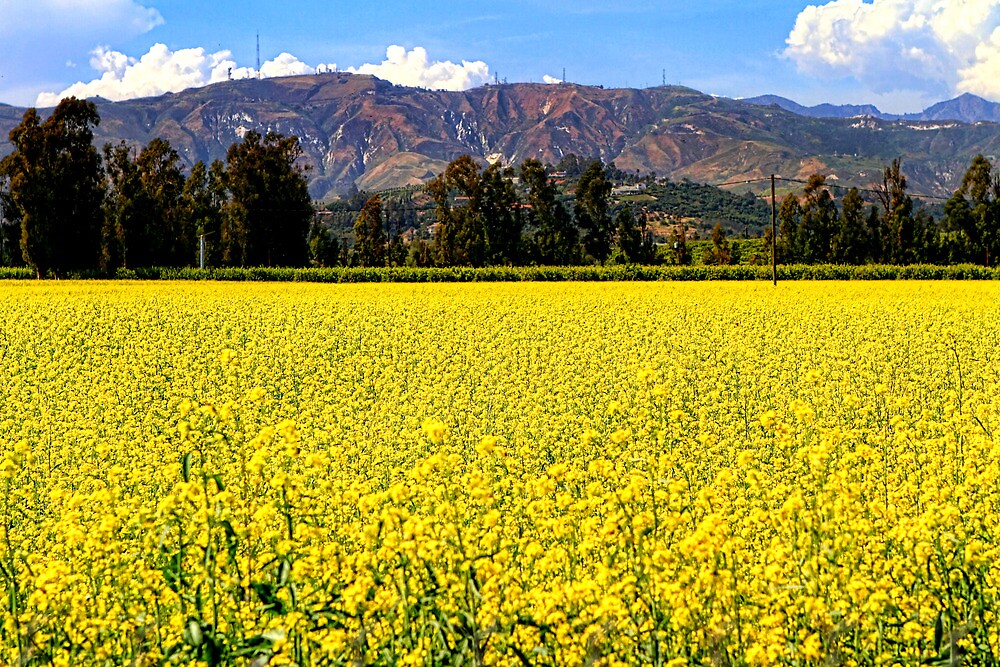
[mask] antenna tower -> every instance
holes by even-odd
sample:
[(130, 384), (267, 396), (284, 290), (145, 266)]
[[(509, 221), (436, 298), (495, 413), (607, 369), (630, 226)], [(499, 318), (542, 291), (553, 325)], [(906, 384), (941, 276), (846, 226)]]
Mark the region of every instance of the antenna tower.
[(566, 80), (566, 71), (565, 67), (563, 67), (562, 72), (562, 80), (565, 84)]
[(256, 66), (257, 78), (260, 79), (261, 77), (260, 46), (259, 31), (256, 36)]
[(666, 86), (666, 71), (664, 67), (662, 77), (662, 85), (665, 86)]

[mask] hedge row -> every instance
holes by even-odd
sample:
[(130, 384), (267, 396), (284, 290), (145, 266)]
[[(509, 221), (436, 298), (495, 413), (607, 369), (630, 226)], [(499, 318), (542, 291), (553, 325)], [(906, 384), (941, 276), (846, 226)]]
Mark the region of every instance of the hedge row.
[[(649, 266), (616, 265), (610, 266), (524, 267), (484, 267), (421, 268), (399, 267), (365, 268), (358, 267), (310, 268), (154, 268), (117, 271), (115, 279), (308, 282), (346, 283), (377, 282), (504, 282), (527, 281), (696, 281), (722, 280), (729, 281), (772, 280), (771, 268), (766, 266)], [(975, 265), (916, 265), (902, 266), (880, 265), (843, 266), (835, 265), (789, 265), (778, 267), (778, 281), (799, 280), (992, 280), (1000, 278), (1000, 270)], [(34, 277), (32, 270), (21, 268), (0, 268), (0, 279), (29, 279)], [(92, 274), (72, 276), (78, 278), (95, 279), (103, 276)]]

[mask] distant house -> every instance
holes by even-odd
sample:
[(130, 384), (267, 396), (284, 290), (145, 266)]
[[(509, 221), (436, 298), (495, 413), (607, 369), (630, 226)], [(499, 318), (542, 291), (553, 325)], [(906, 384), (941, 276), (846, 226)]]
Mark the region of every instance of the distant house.
[(614, 187), (611, 192), (612, 196), (625, 196), (642, 194), (646, 189), (646, 182), (641, 182), (633, 185), (625, 185)]

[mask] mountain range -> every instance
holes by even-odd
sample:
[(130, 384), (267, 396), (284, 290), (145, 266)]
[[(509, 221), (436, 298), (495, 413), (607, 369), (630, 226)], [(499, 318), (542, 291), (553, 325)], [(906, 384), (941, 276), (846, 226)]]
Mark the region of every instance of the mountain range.
[[(163, 96), (117, 102), (95, 99), (102, 120), (94, 135), (97, 145), (123, 140), (138, 147), (159, 136), (170, 141), (186, 164), (224, 158), (227, 148), (252, 130), (299, 136), (314, 198), (329, 198), (354, 188), (373, 190), (423, 183), (442, 171), (448, 162), (463, 154), (515, 166), (530, 156), (554, 165), (567, 154), (613, 161), (619, 169), (714, 184), (740, 182), (777, 174), (789, 179), (824, 172), (832, 182), (865, 187), (880, 179), (881, 169), (899, 156), (913, 192), (950, 196), (977, 152), (992, 158), (1000, 151), (1000, 106), (969, 95), (929, 108), (917, 117), (887, 116), (873, 107), (803, 107), (783, 98), (727, 99), (676, 86), (641, 89), (616, 89), (570, 84), (506, 84), (485, 86), (461, 92), (435, 91), (394, 85), (368, 75), (329, 73), (294, 77), (230, 81)], [(6, 135), (20, 120), (25, 110), (0, 104), (0, 155), (12, 150)]]
[(883, 120), (926, 121), (957, 121), (966, 123), (989, 122), (1000, 122), (1000, 105), (971, 94), (966, 93), (954, 99), (936, 104), (919, 113), (905, 114), (894, 114), (884, 113), (872, 105), (841, 105), (823, 104), (807, 107), (785, 98), (773, 95), (745, 98), (741, 101), (762, 106), (775, 106), (798, 115), (817, 118), (851, 118), (861, 116), (869, 116)]

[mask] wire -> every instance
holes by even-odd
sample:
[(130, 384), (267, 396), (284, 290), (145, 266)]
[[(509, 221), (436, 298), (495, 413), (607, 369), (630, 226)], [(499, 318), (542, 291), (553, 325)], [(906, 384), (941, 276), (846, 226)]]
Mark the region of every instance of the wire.
[[(771, 177), (736, 181), (717, 184), (710, 184), (714, 187), (722, 188), (737, 185), (749, 184), (763, 182), (771, 182)], [(875, 195), (879, 195), (881, 191), (870, 188), (858, 188), (854, 186), (848, 186), (830, 183), (824, 183), (824, 187), (843, 190), (857, 189), (858, 191)], [(909, 196), (913, 198), (934, 200), (941, 201), (949, 201), (949, 197), (919, 193), (908, 193)], [(787, 178), (775, 176), (773, 180), (784, 182), (802, 184), (808, 184), (808, 181), (797, 179)], [(758, 198), (769, 199), (771, 195), (759, 195)]]

